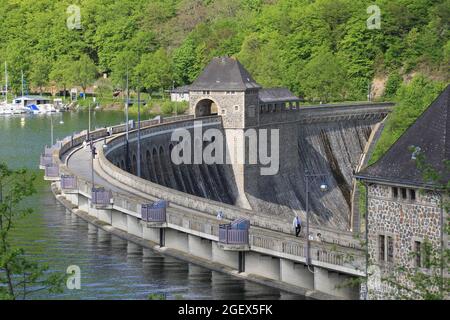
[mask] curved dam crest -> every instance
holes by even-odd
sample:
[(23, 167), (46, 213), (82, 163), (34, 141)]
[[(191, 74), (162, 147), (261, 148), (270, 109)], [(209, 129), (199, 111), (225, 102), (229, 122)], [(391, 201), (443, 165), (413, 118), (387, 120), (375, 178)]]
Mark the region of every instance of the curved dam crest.
[[(345, 230), (349, 229), (351, 218), (353, 190), (353, 172), (360, 162), (367, 145), (374, 126), (383, 120), (386, 114), (382, 113), (368, 118), (362, 113), (355, 118), (334, 119), (326, 116), (311, 123), (306, 123), (300, 120), (287, 123), (263, 124), (257, 129), (280, 129), (280, 169), (278, 174), (273, 176), (260, 176), (260, 165), (245, 165), (243, 169), (245, 196), (253, 211), (272, 217), (277, 217), (288, 221), (297, 213), (306, 220), (305, 203), (305, 172), (327, 174), (326, 182), (330, 188), (326, 194), (319, 191), (318, 184), (310, 187), (310, 204), (311, 220), (313, 224)], [(176, 165), (171, 162), (171, 152), (176, 143), (171, 140), (171, 132), (163, 132), (148, 137), (144, 135), (141, 144), (141, 170), (143, 179), (189, 194), (237, 206), (237, 199), (242, 196), (238, 190), (236, 178), (231, 165), (184, 164)], [(124, 148), (108, 153), (108, 159), (122, 169), (127, 169)], [(137, 171), (136, 150), (138, 145), (133, 140), (130, 144), (130, 172), (135, 175)], [(217, 121), (204, 127), (203, 131), (212, 128), (225, 132), (220, 116)]]

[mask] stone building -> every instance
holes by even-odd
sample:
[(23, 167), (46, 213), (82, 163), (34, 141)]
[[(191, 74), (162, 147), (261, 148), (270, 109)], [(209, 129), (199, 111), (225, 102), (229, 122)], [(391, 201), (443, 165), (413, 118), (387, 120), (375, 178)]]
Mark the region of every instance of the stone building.
[(170, 95), (172, 103), (173, 102), (180, 102), (189, 101), (189, 86), (183, 86), (175, 88), (174, 89), (170, 91)]
[(279, 106), (289, 104), (298, 106), (300, 99), (293, 94), (286, 88), (278, 88), (264, 89), (254, 80), (250, 74), (236, 58), (221, 57), (214, 58), (189, 88), (190, 104), (190, 112), (198, 117), (209, 116), (209, 115), (218, 114), (222, 116), (225, 128), (243, 128), (252, 126), (258, 124), (258, 117), (260, 109), (269, 109), (274, 111)]
[(246, 185), (244, 172), (246, 167), (245, 160), (248, 156), (248, 149), (245, 143), (245, 129), (259, 125), (260, 112), (262, 108), (268, 108), (272, 111), (281, 110), (281, 106), (294, 105), (298, 107), (300, 100), (286, 88), (263, 89), (237, 59), (228, 57), (218, 57), (213, 59), (189, 88), (190, 113), (199, 118), (215, 115), (221, 116), (224, 131), (226, 148), (227, 149), (236, 183), (238, 197), (235, 204), (243, 208), (252, 209), (245, 195)]
[[(396, 297), (396, 286), (390, 286), (382, 279), (389, 275), (394, 275), (398, 283), (413, 287), (398, 270), (399, 266), (422, 269), (424, 268), (424, 242), (428, 241), (438, 251), (448, 247), (448, 238), (443, 227), (448, 220), (448, 213), (443, 210), (441, 204), (445, 195), (434, 182), (425, 180), (423, 172), (418, 168), (417, 160), (420, 154), (424, 157), (425, 161), (443, 175), (443, 184), (449, 181), (444, 161), (450, 159), (450, 107), (449, 103), (450, 87), (448, 86), (445, 90), (398, 140), (379, 161), (359, 172), (357, 176), (367, 187), (367, 215), (366, 224), (369, 259), (368, 268), (369, 279), (368, 284), (368, 299), (380, 299)], [(448, 276), (447, 270), (443, 271), (444, 276)]]

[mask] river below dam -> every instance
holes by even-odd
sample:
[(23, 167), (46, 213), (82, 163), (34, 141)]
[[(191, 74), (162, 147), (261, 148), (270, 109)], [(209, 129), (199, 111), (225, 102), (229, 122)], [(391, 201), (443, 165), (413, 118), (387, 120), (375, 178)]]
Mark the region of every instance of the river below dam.
[[(18, 223), (13, 235), (15, 245), (23, 247), (31, 258), (48, 265), (51, 271), (65, 273), (67, 268), (73, 264), (81, 268), (81, 290), (66, 290), (61, 294), (37, 293), (29, 298), (35, 299), (147, 299), (150, 294), (164, 295), (169, 299), (219, 299), (223, 300), (268, 299), (303, 299), (302, 297), (212, 271), (162, 255), (111, 235), (90, 225), (76, 216), (67, 212), (56, 200), (50, 190), (50, 183), (43, 181), (43, 173), (38, 169), (39, 157), (45, 145), (49, 145), (51, 138), (51, 118), (53, 119), (55, 140), (88, 128), (88, 112), (68, 112), (50, 115), (0, 116), (0, 162), (4, 162), (11, 168), (26, 168), (36, 173), (36, 195), (26, 200), (26, 205), (34, 209), (33, 214), (22, 219)], [(92, 114), (92, 127), (110, 126), (125, 121), (123, 112), (99, 112)]]

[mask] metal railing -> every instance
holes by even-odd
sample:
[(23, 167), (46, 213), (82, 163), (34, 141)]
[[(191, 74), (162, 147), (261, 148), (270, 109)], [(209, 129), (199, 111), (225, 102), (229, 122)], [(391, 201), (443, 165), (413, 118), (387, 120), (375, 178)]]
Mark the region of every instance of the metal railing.
[(231, 225), (227, 224), (225, 225), (220, 225), (219, 228), (219, 242), (224, 244), (241, 245), (248, 245), (249, 243), (249, 230), (247, 229), (233, 229), (232, 230)]
[(153, 204), (145, 204), (141, 206), (141, 216), (143, 221), (152, 222), (166, 222), (166, 215), (167, 203), (165, 202), (157, 202)]
[(45, 175), (46, 177), (55, 178), (59, 177), (59, 166), (56, 164), (50, 164), (45, 166)]
[(49, 155), (44, 154), (40, 156), (40, 166), (44, 167), (53, 163), (53, 157), (50, 155)]
[(92, 204), (101, 205), (110, 205), (112, 202), (112, 192), (103, 188), (94, 188), (92, 189), (91, 198)]
[(45, 146), (44, 151), (44, 155), (47, 156), (52, 156), (53, 152), (54, 149), (51, 147)]
[(75, 176), (71, 175), (62, 175), (61, 178), (61, 187), (62, 189), (71, 190), (77, 189), (77, 179)]

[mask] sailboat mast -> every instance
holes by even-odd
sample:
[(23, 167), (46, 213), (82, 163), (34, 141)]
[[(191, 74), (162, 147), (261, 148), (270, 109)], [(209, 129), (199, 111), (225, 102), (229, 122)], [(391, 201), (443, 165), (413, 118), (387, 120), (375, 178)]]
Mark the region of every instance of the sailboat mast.
[(5, 103), (7, 103), (8, 95), (8, 78), (7, 67), (7, 63), (5, 60), (5, 92), (6, 90), (5, 95)]
[(24, 97), (24, 74), (22, 69), (21, 71), (21, 87), (22, 97)]

